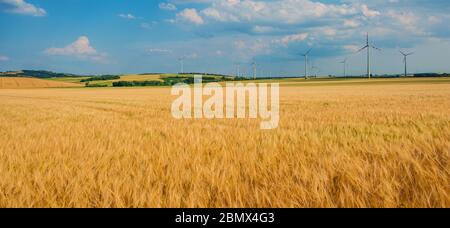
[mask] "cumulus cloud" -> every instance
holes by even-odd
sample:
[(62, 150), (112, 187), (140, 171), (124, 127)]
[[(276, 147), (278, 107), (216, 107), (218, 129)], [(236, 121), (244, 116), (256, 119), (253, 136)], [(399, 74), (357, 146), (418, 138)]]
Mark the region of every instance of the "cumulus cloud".
[(344, 45), (343, 48), (345, 51), (352, 53), (355, 53), (357, 51), (361, 48), (361, 45), (354, 45), (348, 44), (350, 45)]
[(346, 27), (351, 28), (356, 28), (360, 26), (360, 22), (358, 20), (352, 19), (345, 19), (343, 24), (345, 28)]
[(272, 43), (268, 40), (262, 39), (251, 39), (247, 40), (241, 39), (239, 40), (235, 40), (232, 44), (232, 48), (235, 56), (236, 56), (242, 59), (247, 59), (247, 60), (256, 56), (261, 55), (270, 54), (272, 50), (270, 44)]
[(9, 61), (9, 57), (5, 56), (1, 56), (0, 54), (0, 61)]
[(282, 37), (278, 42), (283, 43), (281, 44), (287, 45), (292, 42), (296, 42), (303, 41), (307, 38), (309, 34), (307, 33), (300, 33), (298, 34), (290, 35)]
[(167, 10), (172, 11), (177, 10), (177, 8), (174, 4), (170, 3), (160, 3), (159, 6), (159, 8), (163, 10)]
[(34, 16), (44, 16), (48, 13), (42, 8), (40, 8), (32, 4), (28, 3), (24, 0), (0, 0), (0, 5), (4, 5), (6, 10), (6, 11), (14, 13), (27, 15)]
[(133, 15), (129, 13), (127, 14), (122, 14), (124, 13), (118, 15), (118, 16), (124, 19), (128, 19), (133, 20), (137, 18)]
[[(223, 36), (227, 37), (231, 40), (240, 35), (256, 40), (263, 40), (257, 45), (253, 45), (280, 52), (285, 56), (287, 51), (296, 56), (295, 49), (303, 49), (309, 46), (315, 46), (316, 53), (321, 52), (325, 56), (341, 55), (349, 51), (354, 44), (364, 43), (365, 32), (369, 32), (373, 40), (381, 47), (397, 47), (403, 45), (411, 46), (435, 36), (449, 36), (448, 27), (445, 22), (450, 18), (447, 13), (450, 5), (442, 2), (434, 1), (421, 2), (420, 7), (407, 1), (359, 0), (326, 1), (322, 0), (214, 0), (193, 0), (187, 1), (177, 0), (167, 0), (179, 7), (186, 5), (196, 9), (186, 9), (179, 13), (172, 22), (186, 21), (197, 25), (193, 30), (196, 34), (214, 34), (214, 37)], [(246, 41), (244, 50), (249, 51), (250, 43)], [(187, 2), (196, 4), (197, 5), (187, 4)], [(401, 45), (397, 40), (402, 40)]]
[(151, 54), (169, 54), (173, 53), (173, 51), (168, 49), (156, 48), (148, 48), (150, 49), (146, 49), (146, 53)]
[(97, 61), (104, 61), (106, 57), (106, 55), (107, 54), (98, 52), (95, 48), (91, 46), (89, 39), (85, 36), (81, 36), (74, 42), (62, 48), (57, 48), (53, 47), (48, 49), (44, 52), (48, 54), (48, 55), (59, 56), (68, 56)]
[[(176, 21), (186, 21), (197, 25), (198, 34), (203, 34), (201, 30), (204, 29), (209, 33), (219, 32), (223, 34), (224, 32), (235, 33), (246, 33), (250, 35), (266, 35), (277, 36), (274, 41), (285, 46), (302, 41), (307, 39), (311, 42), (316, 42), (324, 39), (346, 39), (351, 35), (355, 35), (354, 30), (372, 23), (380, 23), (383, 16), (381, 12), (359, 1), (348, 0), (340, 2), (330, 3), (330, 2), (307, 0), (279, 0), (275, 1), (257, 0), (205, 0), (203, 6), (195, 9), (186, 9), (176, 15)], [(185, 1), (177, 1), (177, 4), (181, 4)], [(329, 42), (337, 42), (337, 40), (329, 40)]]
[(259, 25), (252, 27), (252, 31), (255, 33), (268, 33), (276, 31), (276, 29), (270, 26), (257, 26)]
[(196, 9), (191, 9), (187, 8), (189, 9), (184, 9), (184, 10), (177, 14), (177, 19), (183, 21), (189, 22), (194, 24), (196, 25), (200, 25), (204, 24), (204, 20), (198, 13)]
[(368, 9), (370, 8), (366, 5), (361, 5), (361, 8), (363, 15), (369, 18), (379, 16), (381, 13), (379, 11)]
[(222, 22), (257, 22), (294, 24), (322, 18), (325, 19), (336, 18), (344, 16), (353, 16), (360, 15), (366, 17), (375, 17), (380, 15), (380, 12), (370, 9), (367, 5), (355, 4), (327, 4), (316, 1), (306, 0), (293, 0), (273, 1), (225, 0), (227, 1), (215, 1), (208, 7), (201, 11), (202, 15), (209, 19)]

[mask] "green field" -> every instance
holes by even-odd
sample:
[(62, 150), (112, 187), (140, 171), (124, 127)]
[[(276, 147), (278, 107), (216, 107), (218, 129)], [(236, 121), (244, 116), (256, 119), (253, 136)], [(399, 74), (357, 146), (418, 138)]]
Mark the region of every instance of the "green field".
[[(193, 75), (179, 74), (160, 74), (162, 75), (156, 74), (131, 74), (127, 75), (124, 75), (120, 76), (120, 79), (108, 80), (97, 80), (89, 82), (90, 85), (100, 85), (98, 86), (104, 85), (111, 88), (114, 82), (125, 81), (158, 81), (162, 82), (166, 78), (179, 77), (184, 78), (188, 78), (193, 77)], [(82, 78), (72, 78), (68, 81), (77, 80), (74, 82), (78, 83), (81, 83), (80, 80), (84, 79)], [(203, 77), (211, 77), (222, 78), (222, 76), (220, 76), (209, 75)]]
[(90, 78), (88, 77), (57, 77), (55, 78), (50, 78), (46, 80), (48, 80), (60, 82), (79, 83), (81, 83), (80, 81), (84, 79)]

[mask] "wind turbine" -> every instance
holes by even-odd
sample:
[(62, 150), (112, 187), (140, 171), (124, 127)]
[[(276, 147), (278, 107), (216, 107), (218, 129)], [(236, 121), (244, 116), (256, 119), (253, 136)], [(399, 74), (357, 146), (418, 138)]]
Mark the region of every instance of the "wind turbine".
[(313, 65), (312, 68), (311, 68), (315, 78), (317, 78), (318, 74), (320, 73), (320, 69), (317, 67)]
[(311, 67), (311, 71), (313, 75), (314, 73), (315, 78), (317, 78), (317, 76), (320, 71), (320, 69), (315, 65), (314, 61), (310, 61), (312, 62)]
[(355, 53), (358, 53), (365, 49), (367, 49), (367, 76), (370, 80), (371, 76), (371, 67), (370, 52), (371, 48), (381, 51), (382, 50), (376, 47), (371, 44), (370, 45), (369, 38), (369, 33), (367, 33), (366, 40), (366, 46), (363, 47)]
[(414, 52), (408, 53), (402, 52), (404, 51), (399, 51), (404, 57), (403, 62), (404, 60), (404, 65), (405, 69), (404, 76), (407, 77), (407, 57), (413, 54), (414, 54)]
[(312, 49), (311, 47), (306, 53), (305, 53), (301, 55), (305, 57), (305, 80), (309, 79), (308, 78), (308, 56)]
[(180, 63), (181, 70), (180, 74), (183, 74), (184, 72), (184, 62), (186, 58), (184, 55), (182, 58), (181, 56), (178, 60)]
[(240, 62), (235, 62), (234, 64), (236, 68), (236, 77), (240, 77), (241, 73), (241, 68), (240, 70), (241, 64)]
[(348, 77), (347, 76), (347, 60), (349, 59), (345, 58), (342, 62), (338, 62), (342, 64), (343, 64), (344, 68), (344, 78)]
[(257, 65), (255, 61), (252, 62), (253, 74), (253, 79), (256, 80), (257, 76)]

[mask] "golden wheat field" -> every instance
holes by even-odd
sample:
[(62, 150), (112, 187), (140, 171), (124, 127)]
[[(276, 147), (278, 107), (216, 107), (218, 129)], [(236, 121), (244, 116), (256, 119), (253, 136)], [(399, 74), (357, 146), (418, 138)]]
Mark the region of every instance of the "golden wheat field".
[(73, 83), (63, 82), (59, 82), (35, 78), (21, 77), (0, 77), (0, 89), (16, 89), (37, 88), (51, 88), (72, 87), (80, 87), (81, 85)]
[(450, 207), (450, 83), (424, 83), (295, 86), (281, 86), (280, 124), (277, 130), (264, 131), (259, 129), (260, 120), (244, 119), (222, 120), (175, 120), (170, 114), (171, 102), (176, 98), (170, 95), (170, 88), (28, 89), (16, 90), (12, 89), (0, 90), (0, 207)]

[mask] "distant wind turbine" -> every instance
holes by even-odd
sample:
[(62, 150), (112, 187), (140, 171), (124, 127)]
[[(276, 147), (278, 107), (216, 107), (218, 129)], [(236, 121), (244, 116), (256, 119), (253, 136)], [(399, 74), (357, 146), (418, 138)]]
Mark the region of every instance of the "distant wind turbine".
[(181, 57), (177, 60), (180, 62), (180, 66), (181, 70), (180, 74), (183, 74), (184, 72), (184, 62), (186, 58), (187, 57), (182, 56), (184, 57)]
[(347, 77), (347, 60), (349, 59), (345, 58), (342, 62), (339, 63), (343, 64), (344, 72), (344, 77)]
[(311, 47), (306, 53), (305, 53), (301, 55), (305, 57), (305, 80), (309, 79), (308, 78), (308, 56), (312, 49)]
[(366, 45), (356, 52), (357, 53), (361, 52), (362, 50), (367, 49), (367, 76), (370, 80), (371, 76), (371, 67), (370, 52), (371, 48), (381, 51), (382, 50), (376, 47), (371, 44), (370, 45), (369, 38), (369, 33), (367, 33), (366, 40)]
[(253, 72), (253, 79), (256, 80), (257, 76), (257, 65), (255, 61), (252, 62)]
[(234, 65), (235, 63), (236, 71), (236, 77), (240, 77), (241, 73), (241, 71), (240, 67), (241, 63), (239, 62), (235, 62)]
[(407, 71), (407, 57), (413, 54), (414, 54), (414, 52), (408, 53), (402, 52), (404, 51), (399, 51), (404, 57), (403, 62), (404, 60), (404, 71), (405, 69), (404, 74), (404, 75), (406, 78), (408, 74)]
[(315, 78), (317, 78), (318, 73), (319, 75), (320, 70), (315, 64), (313, 60), (312, 62), (311, 71), (313, 75), (314, 73)]

